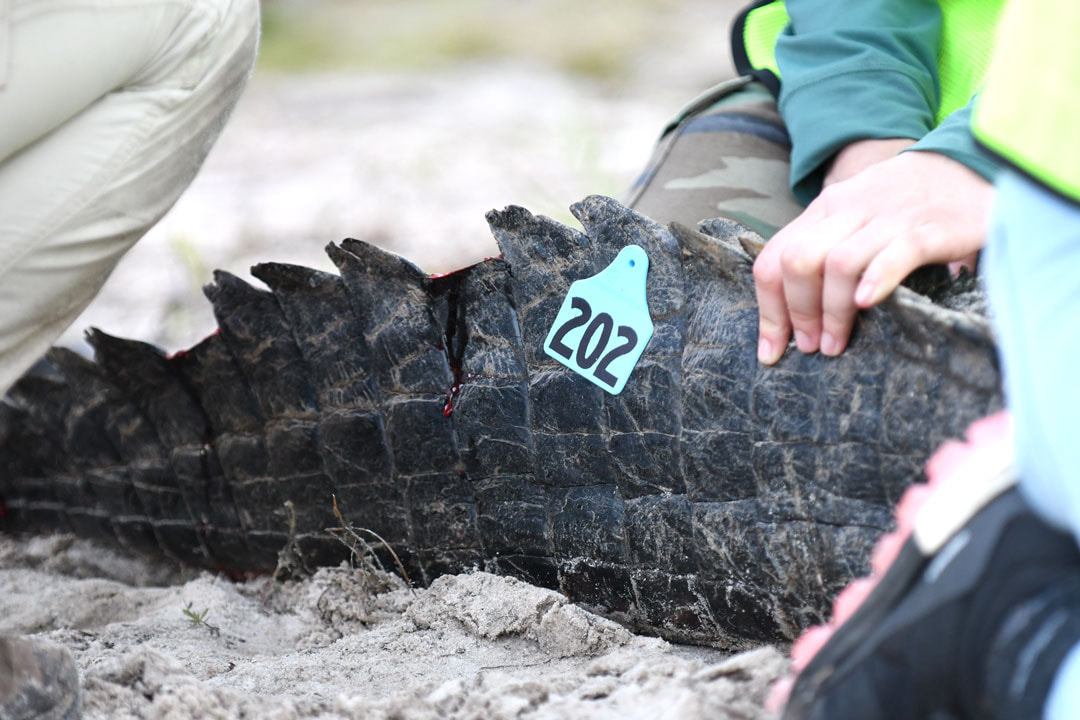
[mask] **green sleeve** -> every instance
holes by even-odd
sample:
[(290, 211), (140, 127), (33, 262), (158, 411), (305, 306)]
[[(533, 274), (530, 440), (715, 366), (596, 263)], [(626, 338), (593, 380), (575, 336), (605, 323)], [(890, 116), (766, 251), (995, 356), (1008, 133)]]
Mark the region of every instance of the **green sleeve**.
[(791, 22), (776, 44), (776, 57), (782, 79), (778, 103), (792, 140), (791, 185), (797, 199), (806, 205), (819, 193), (826, 163), (844, 146), (859, 139), (907, 137), (920, 140), (932, 130), (940, 91), (936, 67), (941, 43), (941, 10), (938, 0), (786, 0)]
[(904, 151), (930, 151), (942, 154), (966, 166), (979, 174), (992, 183), (1003, 167), (977, 145), (972, 134), (970, 122), (973, 109), (978, 96), (976, 95), (967, 106), (953, 112), (937, 127), (928, 133), (914, 145)]

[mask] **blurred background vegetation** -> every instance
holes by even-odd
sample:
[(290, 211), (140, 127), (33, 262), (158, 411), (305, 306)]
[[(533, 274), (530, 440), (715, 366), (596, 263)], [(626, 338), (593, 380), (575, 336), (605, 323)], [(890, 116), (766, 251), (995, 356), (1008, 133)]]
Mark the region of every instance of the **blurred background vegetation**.
[[(263, 38), (259, 67), (265, 71), (294, 72), (337, 70), (371, 71), (402, 70), (429, 70), (457, 62), (480, 62), (513, 59), (575, 75), (612, 80), (628, 79), (651, 55), (674, 50), (694, 31), (685, 21), (694, 19), (696, 3), (677, 0), (263, 0)], [(739, 2), (716, 0), (710, 4), (726, 16)], [(717, 46), (726, 45), (726, 27), (714, 27)]]

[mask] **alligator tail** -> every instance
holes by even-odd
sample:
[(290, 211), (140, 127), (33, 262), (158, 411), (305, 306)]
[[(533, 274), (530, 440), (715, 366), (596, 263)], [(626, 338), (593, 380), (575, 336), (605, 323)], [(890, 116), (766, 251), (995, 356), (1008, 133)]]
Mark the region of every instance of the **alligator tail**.
[[(863, 317), (846, 355), (835, 360), (789, 352), (775, 369), (755, 362), (757, 316), (745, 228), (712, 220), (699, 231), (662, 227), (606, 198), (592, 197), (573, 207), (581, 232), (513, 206), (487, 216), (503, 256), (437, 278), (394, 255), (353, 239), (326, 248), (340, 274), (269, 262), (252, 268), (264, 291), (220, 270), (206, 289), (221, 331), (171, 358), (152, 346), (89, 331), (95, 362), (60, 348), (47, 354), (52, 369), (20, 379), (0, 407), (0, 529), (66, 531), (232, 573), (272, 571), (291, 538), (308, 564), (338, 563), (348, 552), (332, 535), (335, 499), (347, 523), (381, 534), (398, 553), (412, 578), (425, 584), (439, 574), (480, 567), (557, 589), (632, 626), (678, 640), (735, 646), (795, 636), (826, 613), (831, 595), (864, 569), (873, 538), (890, 526), (890, 508), (936, 444), (1001, 404), (992, 338), (983, 319), (939, 308), (906, 292)], [(550, 359), (540, 347), (572, 281), (598, 273), (629, 243), (649, 254), (648, 299), (655, 332), (623, 393), (613, 397)]]

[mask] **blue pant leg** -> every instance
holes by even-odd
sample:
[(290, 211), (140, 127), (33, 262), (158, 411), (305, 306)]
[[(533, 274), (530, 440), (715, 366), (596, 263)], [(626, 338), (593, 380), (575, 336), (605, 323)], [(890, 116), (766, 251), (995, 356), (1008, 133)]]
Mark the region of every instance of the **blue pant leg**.
[(1021, 489), (1037, 511), (1048, 523), (1075, 534), (1080, 542), (1080, 444), (1076, 437), (1080, 427), (1080, 379), (1076, 370), (1080, 359), (1080, 207), (1057, 197), (1015, 174), (1008, 174), (998, 183), (993, 222), (985, 258), (986, 276), (1002, 360), (1006, 401), (1013, 415)]
[(1074, 720), (1080, 716), (1080, 646), (1076, 646), (1071, 651), (1059, 669), (1043, 710), (1043, 720)]
[[(998, 183), (993, 222), (985, 256), (986, 278), (999, 341), (1007, 402), (1013, 417), (1020, 488), (1038, 513), (1051, 524), (1074, 534), (1080, 541), (1080, 444), (1074, 436), (1080, 427), (1080, 381), (1075, 370), (1080, 353), (1080, 206), (1069, 203), (1015, 174), (1007, 173)], [(1059, 670), (1044, 709), (1044, 720), (1066, 720), (1080, 717), (1080, 646), (1072, 651)]]

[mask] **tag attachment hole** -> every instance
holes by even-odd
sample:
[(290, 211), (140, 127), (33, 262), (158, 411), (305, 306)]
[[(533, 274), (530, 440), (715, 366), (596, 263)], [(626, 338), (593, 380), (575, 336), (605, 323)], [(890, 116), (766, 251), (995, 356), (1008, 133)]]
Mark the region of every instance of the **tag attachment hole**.
[(636, 261), (632, 259), (629, 262), (630, 267), (635, 267), (636, 263)]

